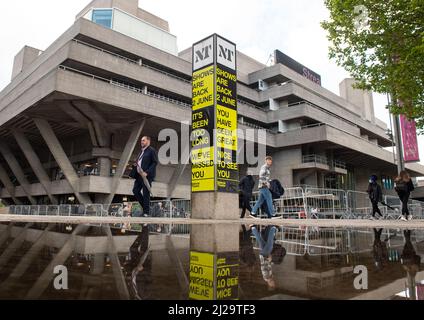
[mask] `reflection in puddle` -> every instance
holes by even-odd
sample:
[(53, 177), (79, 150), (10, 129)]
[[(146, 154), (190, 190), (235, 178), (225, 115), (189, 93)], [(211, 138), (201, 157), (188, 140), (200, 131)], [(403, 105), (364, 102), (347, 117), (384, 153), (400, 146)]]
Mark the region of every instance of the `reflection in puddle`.
[[(421, 270), (421, 257), (424, 252), (424, 230), (408, 230), (257, 226), (232, 227), (238, 235), (220, 231), (221, 226), (214, 226), (214, 235), (221, 238), (222, 253), (212, 257), (212, 272), (208, 275), (199, 273), (199, 268), (190, 270), (190, 253), (208, 251), (201, 249), (210, 243), (205, 232), (210, 226), (200, 227), (198, 235), (190, 237), (190, 226), (171, 225), (76, 225), (16, 223), (12, 224), (0, 224), (0, 299), (131, 299), (142, 300), (171, 299), (176, 300), (187, 299), (195, 293), (201, 295), (209, 285), (216, 285), (214, 296), (242, 299), (423, 299), (424, 274)], [(54, 272), (54, 268), (60, 265), (66, 266), (68, 290), (56, 290), (55, 285), (57, 277), (62, 275)], [(357, 266), (365, 267), (366, 272), (354, 273)], [(359, 276), (362, 289), (354, 288)], [(202, 266), (201, 258), (197, 258), (197, 265)], [(233, 253), (235, 245), (239, 250)]]

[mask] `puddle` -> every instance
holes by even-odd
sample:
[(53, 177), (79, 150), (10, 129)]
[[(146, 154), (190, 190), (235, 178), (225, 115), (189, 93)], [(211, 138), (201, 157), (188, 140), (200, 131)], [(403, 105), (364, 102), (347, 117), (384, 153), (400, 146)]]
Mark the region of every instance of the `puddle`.
[[(80, 300), (103, 299), (158, 300), (181, 300), (206, 298), (251, 300), (266, 299), (414, 299), (424, 299), (423, 292), (424, 277), (421, 264), (424, 251), (424, 230), (410, 230), (292, 227), (228, 226), (221, 226), (145, 225), (81, 225), (6, 223), (0, 225), (0, 299), (61, 299)], [(201, 249), (213, 246), (212, 241), (218, 252)], [(276, 240), (268, 242), (268, 237)]]

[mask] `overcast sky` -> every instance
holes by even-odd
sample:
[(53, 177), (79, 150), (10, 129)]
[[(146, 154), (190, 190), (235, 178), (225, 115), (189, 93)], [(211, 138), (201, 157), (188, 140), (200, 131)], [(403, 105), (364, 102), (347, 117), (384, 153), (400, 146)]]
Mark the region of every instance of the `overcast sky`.
[[(339, 83), (349, 75), (343, 69), (336, 66), (335, 62), (328, 59), (328, 43), (325, 32), (319, 24), (329, 16), (322, 0), (230, 0), (217, 0), (208, 3), (195, 0), (140, 0), (140, 7), (169, 21), (171, 32), (178, 37), (178, 47), (180, 51), (189, 47), (195, 42), (215, 32), (236, 43), (239, 50), (265, 64), (273, 51), (277, 48), (323, 76), (321, 85), (339, 95)], [(44, 50), (67, 29), (73, 24), (76, 14), (88, 4), (90, 0), (45, 0), (41, 1), (27, 0), (9, 1), (2, 3), (2, 16), (0, 20), (0, 42), (2, 46), (0, 53), (0, 89), (4, 88), (10, 81), (14, 56), (25, 44)], [(385, 107), (386, 100), (384, 96), (374, 95), (376, 117), (388, 123), (388, 113)], [(424, 162), (424, 136), (419, 139), (421, 158)]]

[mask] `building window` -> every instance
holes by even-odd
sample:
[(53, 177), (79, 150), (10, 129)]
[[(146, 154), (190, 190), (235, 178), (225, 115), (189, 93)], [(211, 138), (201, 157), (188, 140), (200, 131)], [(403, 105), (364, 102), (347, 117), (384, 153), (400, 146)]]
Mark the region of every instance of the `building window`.
[(92, 21), (95, 23), (103, 26), (110, 29), (112, 28), (112, 10), (110, 9), (103, 9), (101, 10), (93, 10)]

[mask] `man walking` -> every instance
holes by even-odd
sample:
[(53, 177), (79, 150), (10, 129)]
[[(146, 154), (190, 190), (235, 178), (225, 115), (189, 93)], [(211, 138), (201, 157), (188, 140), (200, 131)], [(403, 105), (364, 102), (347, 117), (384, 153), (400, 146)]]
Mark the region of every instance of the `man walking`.
[(260, 171), (259, 176), (259, 198), (251, 212), (250, 216), (253, 218), (257, 218), (257, 213), (259, 209), (265, 201), (267, 208), (267, 212), (268, 218), (272, 218), (274, 215), (274, 210), (271, 191), (270, 190), (270, 175), (271, 177), (270, 169), (271, 165), (272, 167), (273, 160), (271, 156), (267, 156), (265, 165), (263, 165)]
[[(136, 165), (138, 174), (135, 180), (133, 189), (133, 193), (135, 197), (140, 204), (143, 209), (143, 216), (149, 216), (150, 210), (150, 192), (149, 188), (151, 187), (156, 175), (156, 169), (158, 162), (158, 156), (156, 151), (151, 145), (151, 138), (146, 136), (141, 139), (141, 147), (142, 149), (137, 159)], [(147, 186), (145, 180), (148, 182), (149, 186)]]
[(376, 175), (372, 175), (370, 178), (368, 187), (367, 192), (372, 205), (372, 213), (371, 220), (375, 220), (376, 218), (376, 213), (378, 213), (380, 217), (384, 217), (383, 216), (378, 206), (378, 203), (382, 201), (382, 190), (380, 186), (377, 182), (378, 179)]

